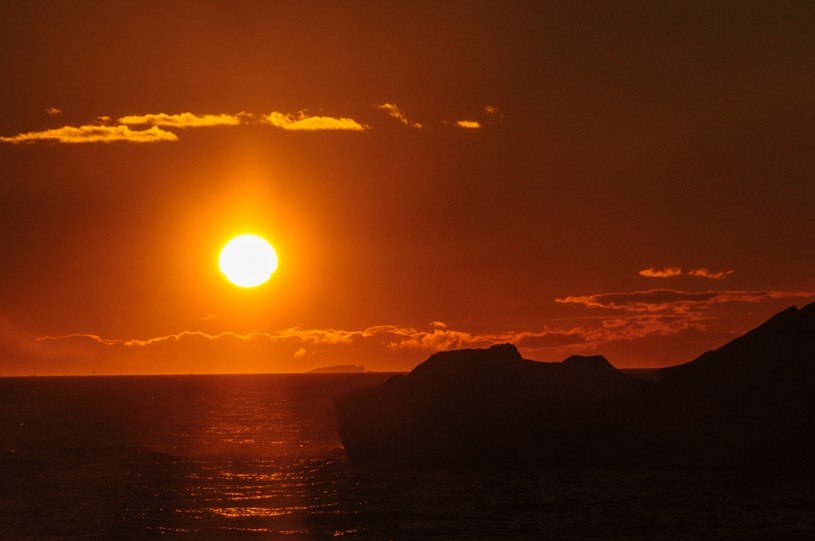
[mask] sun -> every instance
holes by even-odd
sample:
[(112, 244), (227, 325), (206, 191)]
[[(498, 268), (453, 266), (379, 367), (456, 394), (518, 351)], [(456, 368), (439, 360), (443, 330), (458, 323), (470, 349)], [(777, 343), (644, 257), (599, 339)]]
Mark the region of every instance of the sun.
[(264, 239), (258, 236), (250, 234), (244, 234), (231, 239), (221, 250), (219, 258), (219, 268), (230, 282), (240, 287), (256, 287), (266, 282), (278, 266), (278, 259), (274, 248)]

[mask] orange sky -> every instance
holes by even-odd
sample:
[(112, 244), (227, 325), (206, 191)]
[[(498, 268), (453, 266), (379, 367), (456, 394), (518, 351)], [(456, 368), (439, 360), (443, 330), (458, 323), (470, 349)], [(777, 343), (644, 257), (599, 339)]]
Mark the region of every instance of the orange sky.
[[(301, 371), (332, 364), (359, 364), (375, 370), (407, 370), (436, 350), (513, 341), (527, 358), (556, 361), (572, 353), (604, 353), (615, 366), (658, 366), (686, 361), (742, 333), (781, 309), (815, 300), (814, 212), (815, 8), (806, 3), (753, 3), (403, 2), (77, 2), (4, 2), (0, 8), (0, 249), (0, 374), (107, 374)], [(218, 251), (230, 237), (246, 232), (261, 234), (275, 246), (281, 262), (271, 281), (257, 289), (238, 289), (218, 272)]]

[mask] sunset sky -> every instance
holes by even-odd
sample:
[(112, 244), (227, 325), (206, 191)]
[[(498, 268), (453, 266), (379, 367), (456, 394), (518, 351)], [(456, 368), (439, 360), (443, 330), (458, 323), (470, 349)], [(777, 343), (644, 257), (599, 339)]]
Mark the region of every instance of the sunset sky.
[[(527, 358), (556, 361), (573, 354), (603, 354), (617, 367), (661, 366), (683, 362), (724, 343), (788, 306), (815, 301), (815, 2), (338, 2), (208, 1), (80, 2), (10, 1), (0, 3), (0, 375), (283, 372), (354, 363), (372, 370), (408, 370), (437, 350), (513, 342)], [(229, 239), (243, 232), (263, 236), (276, 248), (280, 265), (269, 282), (256, 288), (237, 288), (218, 269), (218, 253)]]

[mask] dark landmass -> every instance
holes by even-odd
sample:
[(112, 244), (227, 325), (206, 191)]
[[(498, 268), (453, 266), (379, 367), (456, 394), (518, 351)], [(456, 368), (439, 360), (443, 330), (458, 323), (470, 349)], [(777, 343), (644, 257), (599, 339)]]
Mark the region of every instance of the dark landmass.
[(333, 366), (321, 367), (306, 372), (312, 374), (327, 373), (362, 373), (366, 371), (363, 366), (349, 365), (337, 365)]
[(620, 369), (620, 371), (628, 375), (642, 379), (650, 381), (657, 381), (659, 378), (658, 371), (661, 369), (655, 368), (628, 368), (626, 369)]
[(436, 353), (407, 375), (395, 376), (376, 387), (361, 389), (335, 397), (340, 437), (351, 460), (450, 467), (665, 466), (717, 468), (815, 467), (815, 302), (802, 309), (791, 307), (739, 338), (688, 363), (658, 371), (658, 379), (635, 377), (616, 369), (602, 356), (572, 356), (557, 364), (524, 360), (513, 345), (503, 344), (485, 348)]

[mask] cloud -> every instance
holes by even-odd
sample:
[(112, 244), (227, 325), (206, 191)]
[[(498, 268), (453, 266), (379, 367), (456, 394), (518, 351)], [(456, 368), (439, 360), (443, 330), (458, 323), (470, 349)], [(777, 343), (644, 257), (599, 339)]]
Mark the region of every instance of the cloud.
[(376, 105), (373, 106), (377, 109), (386, 111), (390, 117), (395, 119), (402, 123), (405, 126), (418, 129), (423, 127), (421, 123), (412, 121), (408, 119), (404, 111), (395, 104), (387, 103)]
[(473, 120), (459, 120), (454, 123), (458, 127), (466, 129), (478, 129), (482, 127), (481, 123), (477, 121)]
[(75, 339), (82, 339), (97, 343), (101, 345), (110, 346), (137, 347), (143, 347), (170, 342), (177, 342), (187, 339), (201, 339), (211, 341), (228, 338), (245, 341), (261, 338), (273, 339), (273, 335), (259, 332), (243, 334), (228, 332), (211, 334), (200, 331), (184, 331), (174, 334), (144, 339), (117, 339), (103, 338), (95, 334), (85, 333), (75, 333), (63, 335), (36, 337), (37, 342), (70, 340)]
[[(409, 368), (436, 351), (466, 348), (483, 348), (498, 343), (514, 343), (527, 358), (542, 360), (559, 360), (571, 354), (595, 352), (603, 345), (615, 341), (633, 341), (650, 336), (667, 336), (694, 327), (691, 322), (679, 321), (669, 315), (632, 315), (626, 321), (619, 318), (591, 320), (575, 325), (559, 327), (545, 326), (539, 330), (489, 333), (476, 333), (432, 325), (427, 329), (395, 325), (374, 326), (359, 330), (317, 329), (292, 328), (279, 331), (242, 334), (228, 332), (213, 334), (196, 331), (185, 331), (160, 337), (121, 339), (106, 338), (90, 333), (80, 333), (57, 336), (43, 336), (31, 341), (45, 348), (49, 343), (65, 352), (78, 351), (98, 359), (125, 358), (128, 366), (132, 366), (136, 359), (148, 359), (161, 369), (160, 359), (172, 366), (177, 358), (194, 358), (203, 363), (208, 358), (227, 356), (234, 360), (250, 356), (257, 360), (258, 370), (304, 370), (317, 366), (352, 361)], [(216, 364), (214, 370), (223, 370), (223, 364)], [(275, 364), (267, 365), (269, 359), (275, 359)]]
[[(580, 344), (599, 339), (597, 333), (583, 327), (563, 329), (544, 328), (537, 331), (511, 331), (492, 333), (475, 334), (465, 331), (452, 329), (439, 322), (433, 322), (430, 329), (419, 329), (414, 327), (394, 325), (382, 325), (369, 327), (361, 330), (313, 329), (291, 328), (273, 332), (256, 332), (244, 334), (229, 332), (211, 334), (200, 331), (184, 331), (163, 336), (141, 339), (122, 339), (104, 338), (92, 333), (75, 333), (64, 335), (38, 337), (35, 342), (85, 341), (103, 346), (138, 349), (194, 341), (215, 342), (229, 340), (235, 342), (262, 342), (272, 344), (292, 343), (298, 346), (292, 355), (298, 359), (306, 353), (305, 346), (339, 347), (354, 346), (373, 341), (386, 349), (393, 351), (415, 350), (429, 352), (462, 348), (485, 347), (497, 343), (515, 343), (523, 346), (546, 347)], [(602, 331), (603, 336), (609, 334), (613, 325)]]
[(815, 291), (753, 290), (721, 290), (687, 291), (672, 289), (650, 289), (641, 291), (603, 293), (559, 298), (555, 302), (588, 310), (584, 312), (576, 311), (568, 320), (574, 324), (574, 331), (585, 337), (585, 343), (552, 349), (563, 352), (585, 353), (592, 350), (605, 355), (619, 355), (627, 365), (658, 366), (689, 361), (705, 351), (716, 348), (753, 328), (771, 316), (798, 301), (811, 302), (815, 297)]
[(463, 331), (454, 330), (434, 324), (430, 330), (394, 325), (373, 326), (360, 330), (290, 328), (274, 332), (255, 332), (243, 334), (231, 332), (216, 333), (212, 334), (199, 331), (183, 331), (167, 335), (141, 339), (137, 338), (123, 339), (105, 338), (93, 333), (73, 333), (64, 335), (42, 336), (35, 338), (36, 342), (82, 341), (110, 347), (139, 349), (192, 341), (218, 342), (226, 340), (236, 342), (263, 342), (273, 344), (294, 343), (297, 347), (294, 353), (304, 350), (298, 357), (305, 353), (305, 346), (350, 346), (373, 340), (390, 350), (401, 350), (408, 349), (434, 351), (453, 348), (486, 346), (498, 342), (516, 341), (530, 333), (517, 333), (513, 332), (476, 335)]
[(678, 276), (682, 274), (681, 268), (677, 267), (667, 267), (662, 269), (658, 269), (650, 268), (639, 271), (639, 275), (644, 277), (653, 278), (666, 278), (671, 277)]
[(178, 140), (177, 136), (156, 126), (143, 130), (133, 130), (126, 126), (83, 125), (78, 127), (66, 126), (59, 128), (40, 131), (23, 133), (8, 137), (0, 136), (0, 142), (4, 142), (18, 144), (39, 141), (56, 141), (62, 143), (104, 143), (120, 141), (135, 143), (148, 143)]
[(134, 115), (130, 115), (121, 117), (117, 120), (120, 124), (131, 125), (148, 125), (179, 128), (196, 127), (206, 127), (241, 124), (245, 120), (252, 117), (246, 113), (232, 114), (210, 114), (198, 115), (188, 112), (175, 114), (158, 113), (156, 114)]
[[(560, 298), (556, 302), (586, 309), (587, 313), (579, 313), (532, 329), (475, 333), (434, 320), (424, 328), (392, 324), (353, 329), (290, 328), (266, 332), (239, 333), (231, 332), (209, 333), (196, 330), (188, 330), (161, 336), (134, 338), (111, 338), (92, 333), (77, 333), (35, 338), (6, 324), (5, 331), (0, 318), (0, 352), (11, 358), (41, 359), (42, 371), (62, 373), (79, 370), (75, 359), (82, 359), (86, 366), (104, 372), (131, 373), (139, 371), (152, 373), (223, 372), (233, 366), (247, 372), (302, 371), (325, 365), (352, 363), (374, 365), (381, 369), (408, 369), (434, 352), (453, 349), (486, 347), (498, 343), (514, 343), (528, 359), (557, 361), (574, 354), (616, 354), (623, 364), (655, 366), (687, 361), (754, 327), (792, 299), (815, 299), (815, 292), (766, 290), (686, 291), (671, 289), (654, 289), (642, 291), (606, 293)], [(744, 306), (745, 302), (755, 305), (748, 310)], [(20, 370), (30, 370), (33, 361)]]
[(299, 131), (341, 130), (354, 131), (366, 131), (368, 127), (350, 118), (342, 117), (320, 116), (311, 116), (301, 112), (296, 115), (273, 112), (260, 118), (260, 122), (284, 129), (284, 130)]
[(429, 330), (416, 329), (411, 327), (382, 326), (379, 332), (386, 334), (389, 340), (385, 344), (388, 349), (395, 350), (405, 350), (436, 351), (475, 347), (484, 347), (494, 343), (511, 341), (511, 334), (503, 333), (491, 335), (474, 335), (468, 332), (436, 327)]
[(606, 293), (579, 296), (571, 296), (555, 299), (555, 302), (565, 304), (578, 304), (590, 308), (599, 308), (632, 312), (686, 312), (690, 307), (706, 306), (725, 303), (758, 303), (770, 300), (791, 299), (805, 299), (815, 297), (815, 292), (807, 291), (782, 291), (760, 290), (754, 291), (732, 290), (685, 291), (672, 289), (653, 289), (642, 291)]
[(46, 336), (42, 336), (35, 338), (36, 342), (58, 341), (75, 340), (86, 340), (103, 345), (116, 345), (122, 343), (122, 340), (104, 339), (98, 335), (89, 333), (71, 333), (66, 335)]
[[(562, 352), (570, 349), (574, 352), (593, 350), (600, 352), (617, 351), (627, 359), (639, 358), (638, 364), (657, 365), (687, 361), (707, 350), (715, 348), (761, 323), (760, 317), (766, 317), (788, 306), (784, 306), (788, 300), (810, 300), (815, 298), (815, 291), (743, 290), (725, 290), (687, 291), (672, 289), (652, 289), (641, 291), (618, 292), (556, 298), (557, 303), (575, 305), (599, 314), (578, 315), (571, 319), (579, 324), (573, 329), (584, 337), (586, 342), (570, 347), (556, 348)], [(746, 310), (745, 303), (756, 306)]]
[[(178, 141), (178, 135), (163, 128), (182, 129), (196, 127), (234, 126), (241, 125), (264, 124), (290, 131), (368, 131), (371, 127), (352, 118), (310, 114), (304, 111), (293, 114), (274, 111), (268, 114), (241, 113), (197, 114), (192, 112), (135, 114), (122, 116), (115, 120), (109, 115), (97, 115), (95, 119), (97, 123), (77, 126), (65, 126), (58, 128), (21, 133), (11, 136), (0, 136), (0, 142), (17, 144), (44, 141), (63, 143), (104, 143), (118, 141), (145, 143), (168, 141)], [(386, 102), (373, 107), (387, 112), (390, 117), (411, 128), (423, 128), (422, 124), (408, 118), (405, 112), (393, 103)], [(478, 129), (484, 125), (476, 120), (460, 120), (453, 123), (446, 121), (442, 123), (466, 129)], [(484, 109), (488, 125), (501, 116), (497, 107), (487, 105)], [(44, 110), (50, 117), (62, 116), (62, 111), (54, 106)], [(150, 126), (146, 129), (133, 129), (132, 126)]]
[(712, 279), (716, 280), (720, 280), (724, 279), (733, 274), (734, 270), (726, 270), (715, 272), (710, 271), (709, 268), (701, 268), (689, 270), (687, 274), (691, 276)]
[(87, 333), (76, 333), (61, 335), (36, 337), (37, 342), (82, 339), (108, 346), (135, 347), (141, 348), (166, 343), (174, 343), (194, 339), (213, 341), (228, 339), (245, 342), (254, 341), (282, 342), (292, 340), (311, 345), (326, 345), (349, 344), (359, 338), (374, 335), (384, 331), (388, 327), (373, 327), (359, 331), (352, 331), (332, 329), (303, 329), (295, 327), (271, 333), (267, 332), (236, 333), (230, 331), (212, 334), (201, 331), (186, 331), (160, 336), (142, 339), (121, 339), (103, 338), (95, 334)]
[(651, 278), (666, 278), (680, 276), (684, 274), (695, 277), (699, 277), (717, 280), (722, 280), (733, 274), (734, 270), (726, 270), (714, 272), (705, 267), (690, 270), (686, 273), (679, 267), (667, 267), (660, 269), (649, 268), (639, 271), (640, 276)]

